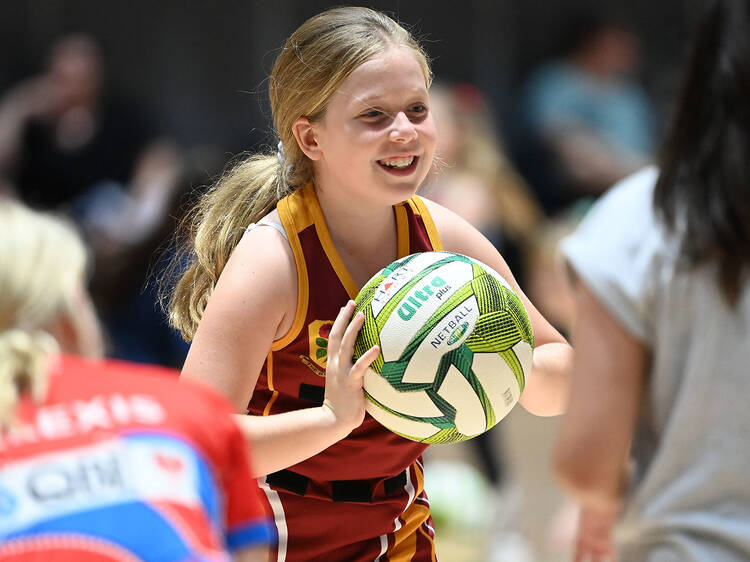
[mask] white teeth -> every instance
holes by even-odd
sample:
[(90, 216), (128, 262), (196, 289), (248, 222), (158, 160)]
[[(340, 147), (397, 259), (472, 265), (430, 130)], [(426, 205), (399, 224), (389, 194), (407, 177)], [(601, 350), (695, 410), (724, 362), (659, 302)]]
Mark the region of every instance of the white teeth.
[(401, 169), (410, 166), (413, 162), (415, 157), (413, 156), (411, 157), (400, 157), (384, 159), (379, 161), (382, 165), (393, 168), (397, 168)]

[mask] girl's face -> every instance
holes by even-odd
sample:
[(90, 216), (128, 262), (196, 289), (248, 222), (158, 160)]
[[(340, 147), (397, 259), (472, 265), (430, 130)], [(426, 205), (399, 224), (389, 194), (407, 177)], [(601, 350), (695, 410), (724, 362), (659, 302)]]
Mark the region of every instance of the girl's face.
[(395, 204), (412, 197), (432, 166), (436, 138), (435, 129), (429, 109), (429, 97), (424, 75), (413, 51), (407, 47), (393, 46), (383, 53), (363, 63), (350, 74), (332, 97), (324, 117), (313, 125), (319, 149), (319, 158), (314, 159), (316, 183), (322, 191), (338, 190), (365, 203)]

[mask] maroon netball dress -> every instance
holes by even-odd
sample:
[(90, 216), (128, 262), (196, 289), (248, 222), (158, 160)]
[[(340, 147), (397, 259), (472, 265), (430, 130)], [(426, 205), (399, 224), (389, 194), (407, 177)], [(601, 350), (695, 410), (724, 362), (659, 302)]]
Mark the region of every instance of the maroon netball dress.
[[(424, 485), (422, 455), (426, 445), (399, 437), (366, 414), (365, 421), (348, 436), (311, 458), (261, 479), (261, 486), (274, 519), (279, 540), (275, 559), (279, 561), (431, 561), (435, 561), (434, 532)], [(277, 210), (295, 258), (298, 278), (298, 302), (293, 326), (287, 335), (273, 344), (262, 370), (248, 410), (251, 415), (269, 415), (321, 405), (323, 401), (328, 334), (340, 308), (357, 295), (359, 289), (345, 268), (333, 244), (312, 183), (279, 201)], [(433, 222), (422, 200), (416, 196), (394, 207), (399, 258), (412, 253), (443, 249)]]

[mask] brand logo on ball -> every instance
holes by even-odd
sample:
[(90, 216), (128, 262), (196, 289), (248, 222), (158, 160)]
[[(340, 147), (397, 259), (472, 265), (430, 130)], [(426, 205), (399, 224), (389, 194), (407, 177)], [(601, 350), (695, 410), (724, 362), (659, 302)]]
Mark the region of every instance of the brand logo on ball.
[(448, 320), (447, 325), (435, 335), (435, 337), (430, 342), (433, 348), (438, 348), (442, 342), (447, 340), (447, 345), (454, 345), (465, 334), (469, 326), (468, 322), (464, 322), (474, 310), (471, 306), (465, 305), (460, 309), (454, 309), (453, 313), (454, 315), (452, 319)]
[[(438, 276), (431, 280), (429, 284), (424, 286), (420, 289), (414, 291), (403, 301), (398, 310), (399, 315), (402, 320), (407, 321), (413, 317), (417, 309), (421, 308), (424, 302), (428, 301), (433, 296), (439, 299), (449, 291), (451, 287), (447, 284), (445, 280)], [(433, 292), (433, 287), (439, 290)]]
[[(407, 266), (402, 266), (389, 274), (380, 284), (377, 291), (371, 300), (378, 304), (385, 304), (394, 294), (398, 292), (411, 277), (414, 272), (413, 269)], [(390, 270), (383, 270), (383, 275)]]
[(466, 332), (468, 328), (468, 324), (466, 322), (462, 324), (451, 333), (448, 339), (448, 344), (451, 345), (458, 341)]

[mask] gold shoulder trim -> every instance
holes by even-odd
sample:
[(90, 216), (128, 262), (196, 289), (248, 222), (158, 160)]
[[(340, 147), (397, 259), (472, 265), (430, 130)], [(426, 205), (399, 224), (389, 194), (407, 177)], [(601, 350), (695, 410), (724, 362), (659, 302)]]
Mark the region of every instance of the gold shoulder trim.
[(271, 350), (275, 351), (283, 348), (293, 342), (303, 328), (309, 301), (309, 284), (308, 273), (298, 234), (300, 232), (313, 223), (312, 219), (305, 204), (303, 191), (307, 185), (281, 200), (277, 205), (277, 209), (280, 219), (285, 230), (294, 256), (297, 271), (298, 291), (297, 306), (294, 319), (291, 327), (287, 334), (272, 343)]

